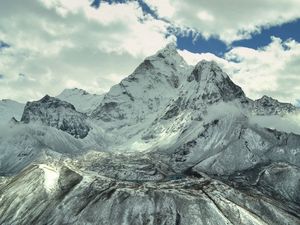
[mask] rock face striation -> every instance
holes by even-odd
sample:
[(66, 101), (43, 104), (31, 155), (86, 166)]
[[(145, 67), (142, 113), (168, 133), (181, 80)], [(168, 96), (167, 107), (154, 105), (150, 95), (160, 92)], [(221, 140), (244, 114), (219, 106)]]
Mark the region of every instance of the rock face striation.
[(83, 138), (87, 136), (90, 129), (86, 121), (87, 117), (85, 114), (77, 112), (74, 106), (68, 102), (62, 101), (56, 98), (47, 95), (40, 100), (33, 102), (28, 102), (25, 106), (23, 114), (20, 122), (27, 123), (39, 123), (43, 125), (54, 127), (58, 129), (66, 132), (77, 138)]
[(245, 94), (216, 63), (203, 60), (194, 66), (189, 66), (177, 52), (175, 45), (169, 45), (154, 55), (146, 58), (133, 73), (112, 88), (102, 97), (91, 95), (80, 89), (66, 90), (56, 98), (46, 96), (40, 100), (26, 104), (20, 123), (15, 120), (10, 123), (5, 134), (0, 133), (0, 200), (0, 224), (10, 225), (27, 224), (78, 224), (82, 225), (101, 224), (156, 225), (243, 224), (247, 225), (276, 224), (300, 225), (300, 135), (268, 128), (253, 122), (252, 117), (257, 116), (284, 118), (290, 115), (299, 116), (299, 109), (289, 103), (283, 103), (266, 96), (254, 101)]

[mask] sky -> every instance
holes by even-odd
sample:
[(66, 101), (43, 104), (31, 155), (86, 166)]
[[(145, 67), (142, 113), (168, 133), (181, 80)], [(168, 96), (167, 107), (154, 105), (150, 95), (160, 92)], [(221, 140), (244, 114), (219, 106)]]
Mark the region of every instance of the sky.
[(255, 99), (265, 95), (287, 102), (300, 105), (300, 0), (209, 0), (106, 0), (0, 0), (0, 99), (12, 99), (22, 102), (38, 99), (47, 94), (56, 96), (65, 88), (82, 88), (92, 93), (101, 94), (130, 74), (147, 57), (170, 43), (176, 43), (179, 52), (189, 64), (193, 65), (203, 59), (216, 61), (228, 74), (234, 82), (242, 87), (248, 97)]

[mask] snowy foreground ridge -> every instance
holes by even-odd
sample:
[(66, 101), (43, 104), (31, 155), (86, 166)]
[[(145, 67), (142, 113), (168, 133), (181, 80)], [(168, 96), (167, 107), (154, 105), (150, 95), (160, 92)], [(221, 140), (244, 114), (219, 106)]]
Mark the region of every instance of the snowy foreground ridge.
[(186, 225), (230, 224), (247, 225), (300, 225), (300, 135), (290, 132), (278, 131), (262, 122), (272, 118), (280, 121), (289, 116), (295, 117), (299, 115), (299, 109), (289, 103), (283, 103), (266, 96), (256, 100), (249, 99), (240, 87), (233, 83), (229, 76), (214, 62), (202, 61), (193, 67), (186, 64), (173, 45), (168, 45), (154, 55), (146, 58), (133, 73), (112, 88), (102, 96), (90, 94), (83, 90), (77, 89), (66, 90), (56, 97), (46, 96), (39, 100), (24, 105), (8, 100), (0, 101), (0, 225), (34, 224), (47, 225)]

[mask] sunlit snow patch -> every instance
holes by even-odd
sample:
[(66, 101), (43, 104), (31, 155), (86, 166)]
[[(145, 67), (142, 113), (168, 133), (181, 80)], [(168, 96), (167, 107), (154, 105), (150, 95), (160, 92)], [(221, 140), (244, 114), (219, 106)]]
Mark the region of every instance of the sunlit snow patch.
[(43, 164), (40, 164), (39, 166), (44, 172), (44, 186), (47, 192), (47, 193), (51, 193), (56, 189), (59, 176), (59, 172), (56, 170), (55, 169)]

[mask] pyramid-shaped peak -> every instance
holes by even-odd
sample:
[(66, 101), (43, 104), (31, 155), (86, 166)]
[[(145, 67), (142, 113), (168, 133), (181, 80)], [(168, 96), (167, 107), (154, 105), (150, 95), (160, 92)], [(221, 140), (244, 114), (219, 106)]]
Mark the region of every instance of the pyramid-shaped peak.
[(272, 98), (272, 97), (265, 95), (262, 96), (262, 97), (256, 100), (257, 101), (277, 101), (277, 100)]
[(195, 68), (210, 68), (212, 70), (218, 71), (222, 71), (222, 70), (219, 66), (215, 61), (210, 61), (203, 59), (205, 60), (202, 60), (196, 64)]
[(166, 45), (163, 49), (159, 50), (159, 52), (165, 53), (169, 52), (167, 53), (177, 53), (177, 48), (175, 43), (170, 43)]
[(64, 89), (60, 95), (88, 95), (91, 93), (89, 93), (83, 89), (77, 88), (72, 88), (68, 89)]
[(169, 58), (167, 59), (174, 58), (180, 58), (182, 61), (183, 59), (179, 54), (177, 51), (176, 44), (172, 43), (170, 43), (168, 44), (163, 48), (158, 51), (154, 56), (154, 57), (163, 58), (161, 59)]
[(206, 80), (216, 80), (220, 81), (223, 79), (229, 78), (228, 77), (228, 75), (222, 71), (222, 70), (218, 65), (216, 62), (212, 61), (203, 60), (196, 64), (189, 80), (195, 80), (198, 82)]

